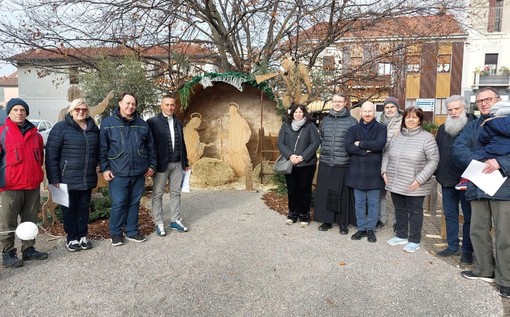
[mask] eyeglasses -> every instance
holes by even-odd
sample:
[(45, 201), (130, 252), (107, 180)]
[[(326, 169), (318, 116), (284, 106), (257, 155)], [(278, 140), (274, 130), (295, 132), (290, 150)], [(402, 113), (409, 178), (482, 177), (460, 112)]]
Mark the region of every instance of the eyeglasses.
[(485, 103), (489, 103), (492, 102), (493, 98), (494, 97), (488, 97), (483, 99), (477, 100), (476, 99), (476, 104), (479, 105), (483, 104), (485, 101)]
[(77, 113), (81, 112), (85, 113), (89, 111), (88, 110), (87, 108), (76, 108), (73, 110)]

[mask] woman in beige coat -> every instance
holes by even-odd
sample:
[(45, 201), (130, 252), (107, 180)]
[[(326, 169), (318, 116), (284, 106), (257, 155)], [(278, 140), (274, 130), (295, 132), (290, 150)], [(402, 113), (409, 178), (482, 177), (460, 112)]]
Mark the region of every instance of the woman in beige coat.
[(420, 249), (421, 231), (423, 223), (423, 204), (425, 196), (429, 194), (431, 188), (430, 179), (436, 169), (439, 159), (438, 148), (433, 135), (423, 130), (422, 125), (424, 117), (422, 109), (410, 106), (404, 113), (400, 132), (392, 138), (383, 156), (381, 173), (386, 185), (386, 190), (390, 191), (395, 210), (396, 224), (396, 236), (387, 242), (391, 245), (400, 245), (405, 244), (404, 251), (411, 253)]

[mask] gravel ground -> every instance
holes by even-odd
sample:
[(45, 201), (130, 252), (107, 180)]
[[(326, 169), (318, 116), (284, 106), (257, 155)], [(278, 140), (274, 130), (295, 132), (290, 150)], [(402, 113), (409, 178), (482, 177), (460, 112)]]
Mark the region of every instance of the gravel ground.
[(459, 269), (423, 250), (410, 254), (403, 252), (401, 246), (389, 246), (384, 242), (392, 236), (392, 228), (385, 228), (377, 233), (378, 243), (349, 240), (354, 228), (347, 237), (339, 235), (337, 226), (327, 232), (318, 232), (316, 222), (305, 228), (284, 225), (285, 217), (267, 208), (262, 200), (260, 192), (222, 190), (218, 191), (195, 191), (183, 195), (184, 222), (191, 230), (187, 233), (172, 232), (166, 237), (149, 236), (146, 243), (126, 242), (124, 246), (112, 247), (110, 241), (93, 241), (94, 249), (71, 254), (65, 249), (64, 239), (52, 240), (50, 236), (39, 235), (37, 249), (50, 252), (49, 260), (41, 262), (26, 262), (25, 266), (17, 269), (0, 269), (0, 316), (216, 316), (491, 316), (504, 316), (502, 301), (492, 285), (481, 281), (468, 281), (461, 277)]

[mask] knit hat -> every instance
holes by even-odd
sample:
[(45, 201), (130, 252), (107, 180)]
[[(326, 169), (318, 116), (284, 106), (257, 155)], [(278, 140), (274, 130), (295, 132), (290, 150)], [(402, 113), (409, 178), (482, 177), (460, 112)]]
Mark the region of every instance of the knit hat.
[(24, 107), (28, 117), (29, 113), (29, 107), (27, 103), (23, 100), (19, 98), (11, 98), (8, 102), (6, 106), (6, 111), (7, 115), (8, 115), (13, 107), (17, 105), (20, 105)]
[(385, 99), (383, 106), (384, 106), (390, 103), (395, 105), (398, 109), (399, 107), (400, 109), (398, 99), (394, 97), (389, 97)]

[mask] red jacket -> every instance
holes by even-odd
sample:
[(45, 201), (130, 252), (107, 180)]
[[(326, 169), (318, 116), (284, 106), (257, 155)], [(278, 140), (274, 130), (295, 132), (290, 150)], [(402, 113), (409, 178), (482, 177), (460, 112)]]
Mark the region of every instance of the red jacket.
[(42, 136), (38, 132), (35, 126), (28, 121), (23, 129), (27, 131), (23, 135), (19, 126), (8, 118), (7, 118), (4, 126), (0, 126), (0, 192), (10, 190), (29, 190), (39, 188), (44, 176), (42, 166), (44, 157)]

